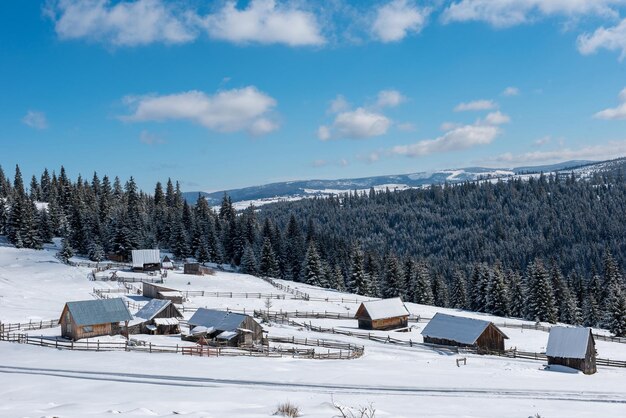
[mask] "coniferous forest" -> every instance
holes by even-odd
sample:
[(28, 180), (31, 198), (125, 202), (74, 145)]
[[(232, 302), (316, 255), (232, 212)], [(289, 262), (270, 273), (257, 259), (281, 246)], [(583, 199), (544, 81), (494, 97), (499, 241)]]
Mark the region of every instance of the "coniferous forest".
[(177, 258), (237, 266), (244, 273), (275, 277), (377, 297), (401, 297), (408, 301), (543, 321), (608, 327), (615, 335), (626, 336), (626, 292), (621, 268), (626, 264), (626, 182), (620, 169), (579, 180), (573, 175), (543, 176), (530, 179), (437, 186), (416, 190), (357, 193), (274, 204), (237, 212), (226, 194), (220, 207), (213, 209), (202, 196), (193, 205), (184, 200), (179, 184), (169, 180), (148, 193), (139, 190), (133, 178), (123, 181), (95, 174), (89, 179), (69, 179), (62, 167), (57, 173), (45, 170), (26, 185), (18, 166), (11, 181), (0, 167), (0, 233), (17, 247), (37, 249), (54, 237), (63, 237), (62, 260), (78, 253), (98, 262), (112, 256), (127, 258), (133, 248), (158, 248), (171, 251)]

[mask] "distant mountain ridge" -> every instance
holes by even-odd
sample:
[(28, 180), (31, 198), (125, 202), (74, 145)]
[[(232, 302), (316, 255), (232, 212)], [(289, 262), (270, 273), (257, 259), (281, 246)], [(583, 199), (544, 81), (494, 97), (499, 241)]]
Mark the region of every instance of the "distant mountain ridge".
[(193, 204), (197, 199), (199, 194), (206, 197), (210, 205), (219, 205), (225, 192), (229, 195), (233, 202), (238, 203), (237, 207), (245, 207), (250, 204), (259, 205), (284, 200), (296, 200), (309, 197), (341, 193), (351, 190), (380, 189), (400, 190), (410, 188), (417, 188), (435, 184), (458, 183), (488, 179), (509, 178), (514, 176), (534, 173), (579, 170), (588, 167), (592, 170), (594, 166), (606, 164), (607, 161), (572, 160), (556, 164), (536, 166), (527, 166), (508, 169), (473, 167), (394, 175), (389, 175), (347, 179), (325, 180), (305, 180), (273, 183), (236, 189), (218, 191), (209, 193), (199, 191), (185, 192), (183, 197)]

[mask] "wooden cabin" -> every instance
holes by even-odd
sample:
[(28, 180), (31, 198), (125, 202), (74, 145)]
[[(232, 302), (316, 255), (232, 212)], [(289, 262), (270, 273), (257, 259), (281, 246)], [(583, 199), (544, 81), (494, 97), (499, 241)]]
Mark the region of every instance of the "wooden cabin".
[(152, 283), (146, 282), (142, 282), (142, 292), (143, 296), (153, 299), (157, 299), (168, 300), (172, 302), (172, 303), (181, 304), (183, 303), (183, 293), (180, 291), (162, 286)]
[(152, 299), (135, 314), (135, 320), (144, 320), (138, 323), (139, 332), (146, 334), (156, 334), (161, 335), (176, 334), (180, 333), (179, 320), (183, 319), (183, 315), (177, 307), (170, 300)]
[(560, 365), (579, 370), (588, 375), (593, 374), (597, 372), (595, 342), (591, 329), (579, 327), (575, 328), (565, 327), (551, 327), (546, 352), (549, 365)]
[(387, 330), (404, 328), (408, 327), (409, 312), (400, 298), (387, 299), (363, 302), (357, 310), (355, 317), (358, 321), (358, 325), (360, 329), (375, 330)]
[(174, 268), (174, 264), (172, 260), (166, 255), (161, 262), (161, 268), (165, 270), (173, 270)]
[(135, 271), (157, 271), (161, 269), (161, 264), (160, 251), (157, 249), (143, 249), (141, 250), (132, 250), (132, 269)]
[(108, 335), (117, 335), (125, 333), (125, 328), (132, 319), (132, 317), (124, 301), (120, 298), (114, 298), (112, 299), (105, 299), (67, 302), (64, 307), (59, 322), (62, 332), (62, 336), (75, 341), (80, 339)]
[(210, 268), (203, 265), (199, 263), (185, 263), (184, 266), (184, 274), (197, 275), (213, 275), (215, 272)]
[(441, 345), (465, 347), (475, 347), (487, 350), (491, 350), (504, 351), (505, 347), (504, 340), (508, 338), (499, 328), (489, 321), (450, 315), (440, 313), (436, 313), (435, 315), (421, 332), (425, 343)]
[(215, 344), (226, 345), (236, 347), (247, 346), (262, 343), (263, 331), (261, 326), (255, 319), (248, 315), (210, 309), (199, 308), (188, 321), (190, 331), (188, 339), (196, 340), (203, 338), (206, 340), (213, 340)]

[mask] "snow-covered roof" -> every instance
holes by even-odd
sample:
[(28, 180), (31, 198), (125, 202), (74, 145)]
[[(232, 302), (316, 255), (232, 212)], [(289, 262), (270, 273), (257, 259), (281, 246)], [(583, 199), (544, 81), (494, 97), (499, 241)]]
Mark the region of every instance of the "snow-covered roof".
[[(424, 337), (427, 337), (450, 340), (463, 344), (474, 344), (487, 327), (491, 324), (491, 322), (477, 319), (456, 316), (439, 313), (436, 313), (426, 326), (421, 333)], [(505, 338), (509, 339), (506, 335), (502, 334)]]
[(161, 296), (166, 297), (180, 297), (182, 296), (182, 292), (173, 290), (163, 290), (165, 291), (160, 291), (158, 292)]
[(204, 326), (208, 328), (212, 327), (216, 330), (221, 331), (237, 331), (246, 318), (246, 315), (236, 313), (203, 308), (199, 308), (188, 321), (189, 326)]
[(143, 249), (141, 250), (132, 250), (132, 264), (133, 268), (143, 268), (144, 264), (158, 264), (161, 262), (160, 255), (160, 250), (156, 249)]
[(191, 334), (194, 335), (206, 333), (208, 334), (213, 332), (214, 331), (214, 327), (197, 326), (192, 329), (191, 330)]
[(178, 319), (176, 318), (156, 318), (155, 317), (154, 322), (156, 325), (168, 325), (166, 326), (174, 325), (178, 325), (179, 323)]
[(108, 323), (116, 323), (126, 321), (130, 321), (133, 319), (124, 301), (120, 298), (112, 298), (110, 299), (102, 299), (81, 301), (67, 302), (66, 305), (74, 321), (78, 325), (92, 325)]
[(577, 328), (565, 327), (551, 327), (546, 352), (546, 356), (554, 357), (584, 359), (586, 356), (589, 340), (592, 336), (589, 328), (575, 327)]
[(136, 317), (143, 318), (147, 320), (151, 320), (158, 314), (168, 307), (172, 302), (168, 300), (155, 299), (151, 299), (148, 303), (141, 308), (135, 315)]
[(400, 298), (396, 298), (363, 302), (356, 314), (357, 318), (363, 315), (362, 308), (364, 308), (371, 320), (377, 320), (402, 316), (408, 316), (409, 312)]
[(221, 333), (215, 338), (219, 339), (224, 340), (230, 340), (235, 337), (237, 336), (237, 332), (231, 331), (225, 331)]

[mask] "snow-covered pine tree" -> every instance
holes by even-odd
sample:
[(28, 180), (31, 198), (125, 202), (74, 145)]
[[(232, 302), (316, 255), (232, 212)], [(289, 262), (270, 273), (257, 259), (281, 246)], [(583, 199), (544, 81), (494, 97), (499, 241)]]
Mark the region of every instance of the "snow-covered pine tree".
[(508, 289), (500, 265), (496, 264), (491, 270), (488, 279), (485, 298), (485, 312), (498, 316), (509, 316), (509, 300)]
[(352, 250), (351, 265), (350, 280), (348, 284), (351, 292), (354, 293), (365, 296), (369, 296), (371, 291), (370, 280), (364, 269), (363, 260), (363, 252), (355, 245)]
[(344, 275), (339, 265), (336, 265), (331, 269), (332, 273), (333, 281), (330, 282), (333, 288), (341, 292), (345, 291), (346, 289), (345, 280)]
[(453, 279), (450, 298), (450, 303), (452, 308), (461, 309), (468, 309), (467, 285), (466, 281), (465, 276), (460, 270), (455, 270), (453, 275)]
[(596, 327), (600, 325), (601, 319), (601, 311), (595, 298), (593, 294), (590, 293), (583, 301), (582, 316), (582, 323), (587, 327)]
[(567, 286), (563, 286), (561, 290), (561, 300), (557, 301), (559, 304), (559, 320), (564, 323), (575, 325), (580, 325), (582, 322), (582, 313), (578, 305), (577, 299), (572, 291)]
[(57, 253), (58, 258), (62, 260), (64, 263), (68, 263), (69, 259), (74, 256), (74, 251), (70, 244), (68, 239), (64, 237), (62, 244), (61, 250)]
[(324, 273), (322, 267), (321, 260), (318, 252), (316, 243), (312, 240), (309, 244), (301, 270), (302, 274), (301, 281), (312, 286), (322, 286), (324, 281)]
[(528, 268), (526, 308), (526, 319), (545, 322), (556, 323), (557, 319), (557, 315), (553, 293), (552, 289), (550, 276), (540, 261), (536, 260)]
[(268, 236), (264, 240), (261, 252), (260, 269), (260, 275), (264, 277), (279, 277), (279, 268), (273, 248)]
[(423, 262), (418, 262), (416, 269), (416, 276), (414, 291), (415, 298), (413, 302), (426, 305), (434, 305), (434, 296), (432, 292), (432, 287), (430, 273), (428, 266)]
[(404, 297), (404, 274), (396, 256), (391, 253), (387, 258), (385, 269), (384, 280), (383, 295), (385, 298)]
[(94, 241), (92, 241), (89, 245), (88, 256), (91, 261), (99, 262), (105, 259), (105, 253), (103, 247), (98, 243)]
[(433, 288), (434, 302), (435, 306), (444, 307), (449, 307), (449, 295), (448, 286), (445, 281), (441, 274), (436, 274), (433, 281)]
[(607, 300), (605, 301), (605, 305), (603, 322), (604, 326), (612, 332), (617, 337), (626, 337), (626, 297), (620, 286), (616, 283), (613, 283), (608, 290)]
[(525, 301), (525, 297), (524, 284), (520, 275), (518, 272), (509, 270), (506, 275), (509, 292), (509, 315), (519, 318), (524, 317)]
[(205, 239), (201, 239), (199, 243), (195, 246), (197, 246), (196, 255), (196, 260), (200, 263), (205, 263), (210, 261), (210, 256), (209, 252), (208, 245)]
[(256, 256), (254, 251), (251, 245), (245, 247), (241, 260), (240, 269), (241, 267), (241, 272), (245, 274), (256, 275), (258, 274), (258, 266)]

